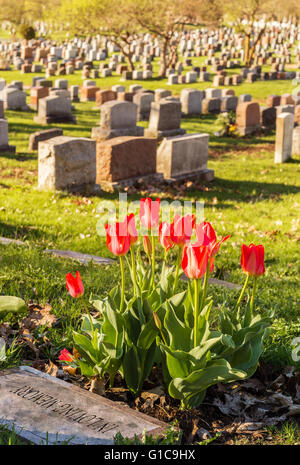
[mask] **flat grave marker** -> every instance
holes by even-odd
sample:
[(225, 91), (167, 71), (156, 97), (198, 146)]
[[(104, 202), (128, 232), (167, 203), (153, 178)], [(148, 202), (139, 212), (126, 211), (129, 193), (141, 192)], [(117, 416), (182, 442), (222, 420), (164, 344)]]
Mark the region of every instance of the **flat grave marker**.
[(29, 367), (22, 367), (0, 371), (0, 402), (1, 422), (9, 428), (14, 428), (15, 432), (21, 437), (36, 444), (46, 443), (50, 445), (60, 443), (98, 445), (114, 445), (114, 437), (119, 432), (125, 437), (133, 438), (135, 434), (138, 436), (142, 435), (144, 430), (155, 437), (167, 429), (166, 424), (144, 414), (140, 413), (95, 394)]

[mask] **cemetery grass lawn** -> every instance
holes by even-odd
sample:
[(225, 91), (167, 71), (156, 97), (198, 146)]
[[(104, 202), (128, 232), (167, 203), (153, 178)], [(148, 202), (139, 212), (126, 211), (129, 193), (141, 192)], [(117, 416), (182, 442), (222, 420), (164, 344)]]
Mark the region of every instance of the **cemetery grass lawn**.
[[(268, 338), (262, 361), (275, 366), (293, 364), (291, 357), (291, 342), (299, 333), (300, 277), (300, 157), (294, 157), (291, 162), (274, 166), (274, 132), (250, 138), (217, 138), (213, 136), (215, 116), (207, 115), (200, 118), (184, 118), (181, 125), (189, 133), (210, 132), (209, 168), (215, 170), (215, 181), (207, 186), (188, 184), (160, 192), (154, 189), (149, 195), (155, 198), (201, 201), (205, 203), (205, 219), (212, 222), (219, 236), (230, 234), (231, 238), (226, 242), (217, 258), (214, 277), (243, 284), (244, 276), (240, 268), (240, 249), (242, 242), (265, 245), (266, 265), (266, 275), (259, 280), (258, 311), (274, 309), (274, 333)], [(67, 192), (53, 193), (37, 191), (37, 153), (28, 153), (28, 141), (30, 133), (47, 128), (33, 123), (34, 112), (22, 112), (5, 111), (9, 124), (9, 143), (17, 146), (17, 155), (0, 154), (0, 236), (26, 241), (26, 246), (0, 245), (0, 295), (18, 295), (28, 303), (32, 302), (43, 306), (49, 303), (58, 323), (51, 328), (41, 327), (34, 334), (40, 353), (39, 357), (58, 363), (59, 351), (65, 347), (71, 349), (71, 333), (78, 325), (82, 309), (80, 303), (68, 295), (65, 286), (65, 273), (79, 270), (84, 281), (86, 300), (92, 293), (104, 297), (109, 289), (120, 281), (118, 263), (112, 266), (85, 266), (71, 261), (58, 259), (43, 253), (44, 249), (68, 249), (112, 258), (105, 245), (105, 238), (96, 235), (96, 223), (103, 218), (96, 208), (102, 199), (117, 201), (118, 195), (106, 193), (101, 196), (71, 195)], [(64, 129), (64, 135), (90, 137), (92, 127), (99, 123), (99, 110), (94, 108), (94, 103), (75, 103), (77, 124), (56, 125)], [(289, 92), (289, 81), (275, 81), (234, 87), (237, 94), (250, 92), (257, 99), (270, 94)], [(24, 344), (8, 357), (6, 367), (27, 363), (31, 364), (35, 358), (33, 351)], [(215, 314), (221, 310), (220, 306), (226, 296), (228, 306), (234, 303), (238, 291), (211, 286), (210, 291), (216, 301)], [(7, 75), (1, 72), (1, 76), (8, 80), (21, 79), (31, 84), (32, 76), (12, 72)], [(166, 87), (164, 82), (142, 82), (145, 88)], [(118, 83), (120, 79), (100, 80), (102, 89)], [(129, 194), (129, 200), (136, 200), (149, 193), (145, 190)], [(18, 330), (18, 317), (9, 314), (8, 320), (14, 330)], [(71, 83), (78, 83), (78, 76), (67, 76)], [(177, 94), (182, 86), (173, 86), (172, 91)], [(204, 88), (198, 83), (195, 88)]]

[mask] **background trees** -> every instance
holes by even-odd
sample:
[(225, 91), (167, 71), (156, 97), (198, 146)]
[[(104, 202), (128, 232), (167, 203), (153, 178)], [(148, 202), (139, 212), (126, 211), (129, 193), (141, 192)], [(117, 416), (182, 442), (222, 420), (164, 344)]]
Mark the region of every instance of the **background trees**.
[(266, 21), (274, 19), (281, 19), (290, 15), (300, 15), (300, 0), (277, 0), (275, 9), (273, 0), (191, 0), (187, 1), (179, 0), (42, 0), (0, 0), (0, 20), (8, 21), (14, 29), (19, 29), (20, 25), (35, 25), (37, 21), (48, 22), (51, 29), (60, 28), (74, 36), (89, 36), (97, 34), (105, 35), (118, 46), (126, 58), (130, 69), (133, 70), (132, 53), (131, 44), (137, 33), (147, 32), (156, 37), (157, 42), (161, 49), (159, 76), (165, 76), (167, 68), (177, 62), (177, 51), (181, 33), (185, 28), (201, 26), (230, 25), (244, 37), (244, 60), (246, 66), (250, 66), (256, 46), (262, 38), (266, 30)]

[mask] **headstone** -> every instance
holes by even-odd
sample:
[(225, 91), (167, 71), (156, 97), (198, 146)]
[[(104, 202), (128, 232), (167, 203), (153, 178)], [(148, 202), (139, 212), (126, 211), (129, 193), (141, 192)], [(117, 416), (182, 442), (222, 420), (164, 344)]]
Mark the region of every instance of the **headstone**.
[(14, 146), (10, 146), (8, 142), (8, 124), (7, 120), (3, 118), (4, 119), (0, 119), (0, 153), (13, 153), (13, 155), (16, 151), (16, 147)]
[[(112, 91), (116, 92), (116, 93), (120, 92), (124, 92), (126, 91), (126, 87), (122, 85), (116, 85), (112, 86)], [(140, 87), (139, 85), (138, 87)]]
[(151, 105), (151, 104), (154, 100), (154, 95), (153, 93), (143, 92), (137, 92), (137, 93), (133, 95), (133, 101), (137, 106), (137, 120), (139, 121), (148, 120), (150, 115)]
[(272, 107), (279, 106), (280, 104), (281, 97), (278, 95), (271, 95), (267, 97), (266, 101), (266, 105), (270, 107)]
[(274, 128), (276, 124), (276, 108), (272, 106), (267, 106), (263, 107), (260, 107), (261, 120), (260, 122), (262, 127), (267, 128)]
[(176, 179), (184, 179), (188, 177), (199, 177), (210, 182), (214, 177), (214, 172), (207, 169), (208, 152), (209, 134), (193, 134), (192, 135), (188, 135), (164, 138), (157, 152), (157, 162), (156, 169), (158, 173), (162, 173), (165, 179), (169, 180)]
[(77, 85), (72, 85), (70, 88), (70, 97), (72, 102), (79, 102), (79, 86)]
[(143, 89), (143, 87), (139, 85), (135, 84), (131, 85), (129, 87), (129, 92), (135, 93)]
[(42, 189), (57, 190), (89, 184), (94, 185), (96, 180), (96, 142), (91, 139), (61, 136), (42, 142), (38, 144), (38, 187)]
[(123, 101), (114, 100), (104, 103), (101, 107), (101, 112), (100, 127), (92, 128), (92, 138), (98, 140), (104, 140), (121, 136), (143, 136), (145, 129), (136, 125), (137, 117), (137, 107), (134, 103)]
[(296, 155), (300, 155), (300, 126), (298, 126), (293, 129), (293, 133), (292, 150), (292, 154)]
[(240, 135), (244, 136), (247, 135), (252, 134), (257, 131), (260, 127), (260, 108), (258, 103), (254, 102), (246, 102), (242, 103), (239, 103), (236, 110), (236, 119), (237, 129)]
[(145, 430), (148, 435), (158, 436), (166, 429), (167, 425), (153, 418), (126, 407), (120, 405), (103, 397), (34, 369), (26, 366), (0, 371), (0, 404), (1, 416), (3, 424), (25, 439), (36, 444), (58, 444), (63, 443), (89, 445), (113, 445), (116, 434), (121, 433), (123, 437), (134, 438), (134, 435), (142, 435)]
[(194, 89), (185, 89), (187, 88), (183, 89), (181, 93), (181, 97), (182, 113), (185, 115), (200, 115), (202, 112), (202, 99), (203, 95), (202, 91), (201, 91)]
[(249, 94), (241, 94), (239, 97), (239, 103), (250, 102), (252, 101), (252, 96)]
[(56, 79), (55, 82), (55, 88), (64, 89), (68, 90), (68, 80), (66, 79)]
[(164, 99), (157, 102), (153, 102), (151, 105), (151, 109), (148, 129), (145, 130), (145, 137), (157, 137), (159, 138), (177, 135), (183, 135), (186, 131), (180, 127), (181, 119), (181, 104), (178, 100), (170, 98), (171, 99)]
[(227, 112), (234, 111), (235, 113), (238, 103), (238, 97), (237, 97), (233, 95), (228, 95), (226, 96), (221, 98), (221, 102), (220, 111), (223, 112)]
[(30, 91), (30, 105), (32, 109), (37, 110), (38, 110), (38, 104), (40, 99), (43, 98), (47, 97), (49, 94), (49, 88), (45, 87), (32, 87)]
[(34, 121), (40, 124), (63, 123), (69, 122), (76, 123), (76, 118), (72, 114), (72, 109), (71, 100), (68, 98), (56, 96), (50, 96), (39, 100), (38, 116), (34, 117)]
[(289, 113), (281, 113), (276, 120), (276, 131), (275, 148), (275, 152), (274, 163), (282, 163), (286, 161), (291, 157), (292, 153), (293, 132), (294, 122), (294, 118), (293, 114)]
[(109, 101), (118, 99), (117, 98), (117, 94), (115, 91), (109, 90), (98, 90), (96, 94), (96, 106), (100, 106)]
[(167, 97), (172, 96), (172, 92), (170, 90), (162, 89), (156, 89), (154, 95), (154, 101), (157, 102), (158, 102), (163, 99)]
[(96, 94), (99, 90), (100, 89), (96, 86), (84, 86), (81, 90), (80, 102), (95, 101), (96, 99)]
[(222, 96), (222, 91), (221, 89), (207, 88), (205, 91), (205, 97), (208, 99), (218, 98), (219, 100)]
[(156, 152), (157, 140), (152, 138), (123, 136), (104, 141), (97, 141), (97, 176), (96, 181), (105, 191), (108, 187), (109, 190), (117, 184), (127, 184), (133, 181), (137, 178), (145, 178), (156, 174)]
[(221, 108), (221, 98), (204, 98), (202, 101), (202, 110), (203, 114), (214, 113), (219, 113)]
[(8, 110), (17, 110), (26, 111), (30, 109), (26, 103), (26, 93), (19, 90), (19, 89), (15, 88), (11, 87), (13, 88), (6, 88), (2, 93), (2, 98), (4, 101), (4, 108)]
[(31, 152), (38, 149), (38, 144), (39, 142), (48, 140), (55, 137), (62, 136), (64, 131), (60, 128), (51, 128), (53, 129), (49, 129), (42, 131), (36, 132), (30, 135), (29, 142), (29, 151)]
[(121, 92), (117, 93), (117, 100), (122, 101), (133, 102), (133, 98), (135, 94), (131, 92)]

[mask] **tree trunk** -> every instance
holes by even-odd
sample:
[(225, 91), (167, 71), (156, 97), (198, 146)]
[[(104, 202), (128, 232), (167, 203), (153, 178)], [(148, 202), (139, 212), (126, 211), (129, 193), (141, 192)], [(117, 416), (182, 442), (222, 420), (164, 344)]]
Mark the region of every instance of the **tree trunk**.
[(125, 57), (130, 71), (134, 71), (135, 67), (133, 62), (132, 59), (132, 55), (133, 55), (130, 51), (130, 45), (128, 44), (125, 45), (121, 43), (115, 42), (115, 46), (116, 44), (120, 49)]
[(249, 53), (249, 67), (251, 64), (252, 60), (255, 50), (255, 48), (258, 43), (261, 39), (264, 33), (265, 29), (264, 27), (259, 33), (257, 38), (253, 45), (252, 46)]
[(250, 66), (249, 63), (250, 44), (250, 36), (251, 35), (247, 34), (245, 36), (244, 54), (244, 58), (245, 66), (248, 67)]
[(163, 46), (162, 48), (160, 60), (160, 65), (159, 76), (162, 77), (166, 77), (167, 65), (167, 54), (168, 42), (169, 42), (168, 38), (164, 38)]
[(126, 57), (127, 62), (129, 67), (129, 69), (131, 72), (134, 71), (135, 67), (133, 62), (132, 59), (132, 54), (127, 54), (129, 55), (125, 55)]

